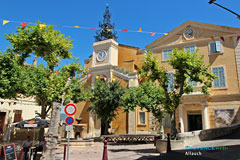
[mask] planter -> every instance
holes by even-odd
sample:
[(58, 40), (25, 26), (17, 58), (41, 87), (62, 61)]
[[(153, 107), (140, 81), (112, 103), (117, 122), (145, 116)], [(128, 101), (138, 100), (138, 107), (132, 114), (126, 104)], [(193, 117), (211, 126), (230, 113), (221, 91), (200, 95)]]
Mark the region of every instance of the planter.
[[(167, 149), (167, 140), (163, 139), (158, 139), (156, 142), (156, 152), (163, 153), (165, 153)], [(171, 140), (171, 148), (172, 150), (177, 149), (184, 149), (185, 145), (184, 146), (184, 141), (180, 140)]]

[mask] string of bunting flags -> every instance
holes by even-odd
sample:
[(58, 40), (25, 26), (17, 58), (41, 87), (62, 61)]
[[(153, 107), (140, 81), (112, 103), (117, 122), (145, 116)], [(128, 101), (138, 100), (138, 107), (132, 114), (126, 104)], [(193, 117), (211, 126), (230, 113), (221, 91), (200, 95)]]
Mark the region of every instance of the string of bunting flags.
[[(114, 29), (115, 31), (122, 32), (132, 32), (147, 33), (151, 35), (151, 36), (155, 36), (156, 34), (163, 35), (168, 35), (168, 33), (162, 33), (154, 32), (142, 31), (142, 30), (141, 26), (137, 31), (135, 30), (128, 30), (127, 28), (121, 29)], [(13, 21), (7, 20), (2, 20), (0, 19), (2, 21), (2, 25), (6, 25), (6, 24), (11, 22), (12, 23), (16, 23), (20, 24), (22, 28), (29, 24), (35, 24), (37, 23), (28, 22), (30, 23), (24, 22)], [(89, 27), (73, 26), (59, 25), (55, 25), (58, 27), (72, 28), (83, 29), (98, 30), (102, 28)], [(42, 30), (42, 28), (48, 26), (45, 24), (39, 24), (39, 26)], [(107, 31), (111, 31), (111, 29), (106, 29)]]

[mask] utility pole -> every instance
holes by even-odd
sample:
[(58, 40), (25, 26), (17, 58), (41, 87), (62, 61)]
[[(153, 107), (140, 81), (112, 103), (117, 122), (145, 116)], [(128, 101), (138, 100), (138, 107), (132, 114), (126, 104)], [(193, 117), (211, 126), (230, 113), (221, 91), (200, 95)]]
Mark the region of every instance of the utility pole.
[(233, 11), (225, 7), (224, 7), (221, 5), (217, 3), (214, 2), (217, 0), (209, 0), (209, 4), (214, 4), (228, 11), (229, 12), (230, 12), (235, 15), (236, 15), (238, 19), (240, 19), (240, 15)]

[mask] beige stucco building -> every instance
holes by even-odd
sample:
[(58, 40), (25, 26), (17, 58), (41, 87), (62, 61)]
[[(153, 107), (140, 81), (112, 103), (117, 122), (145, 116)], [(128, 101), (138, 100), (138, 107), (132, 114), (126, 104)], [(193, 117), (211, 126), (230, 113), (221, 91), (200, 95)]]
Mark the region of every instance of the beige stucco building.
[[(36, 117), (36, 113), (41, 113), (41, 107), (37, 104), (35, 99), (31, 97), (25, 98), (18, 98), (18, 100), (2, 99), (0, 99), (1, 104), (0, 107), (0, 137), (3, 138), (4, 132), (6, 128), (8, 122), (8, 118), (10, 119), (10, 123), (13, 124), (20, 121), (30, 119)], [(11, 139), (15, 139), (15, 137), (18, 139), (26, 139), (26, 135), (33, 136), (33, 134), (32, 130), (24, 129), (14, 129), (14, 126), (13, 129), (11, 132)]]
[(232, 124), (240, 121), (240, 94), (239, 90), (240, 62), (240, 44), (239, 40), (240, 32), (240, 28), (235, 28), (217, 25), (188, 21), (173, 30), (166, 36), (160, 38), (145, 47), (157, 56), (161, 66), (162, 64), (166, 69), (170, 73), (175, 71), (168, 65), (166, 61), (169, 57), (168, 54), (175, 48), (188, 50), (193, 53), (198, 50), (197, 55), (203, 55), (205, 64), (210, 66), (210, 70), (216, 75), (218, 76), (218, 79), (214, 80), (213, 85), (214, 86), (211, 90), (210, 95), (205, 95), (199, 92), (198, 88), (202, 85), (195, 82), (191, 82), (195, 88), (195, 92), (189, 95), (184, 95), (182, 101), (182, 105), (177, 108), (176, 116), (178, 127), (177, 127), (180, 132), (184, 132), (219, 127)]

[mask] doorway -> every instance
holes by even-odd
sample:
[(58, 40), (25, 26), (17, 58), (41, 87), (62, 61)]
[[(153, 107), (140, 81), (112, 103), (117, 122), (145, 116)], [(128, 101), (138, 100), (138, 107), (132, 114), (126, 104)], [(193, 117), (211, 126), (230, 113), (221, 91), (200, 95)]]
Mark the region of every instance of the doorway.
[(199, 113), (194, 113), (186, 115), (188, 116), (188, 131), (202, 130), (202, 115)]

